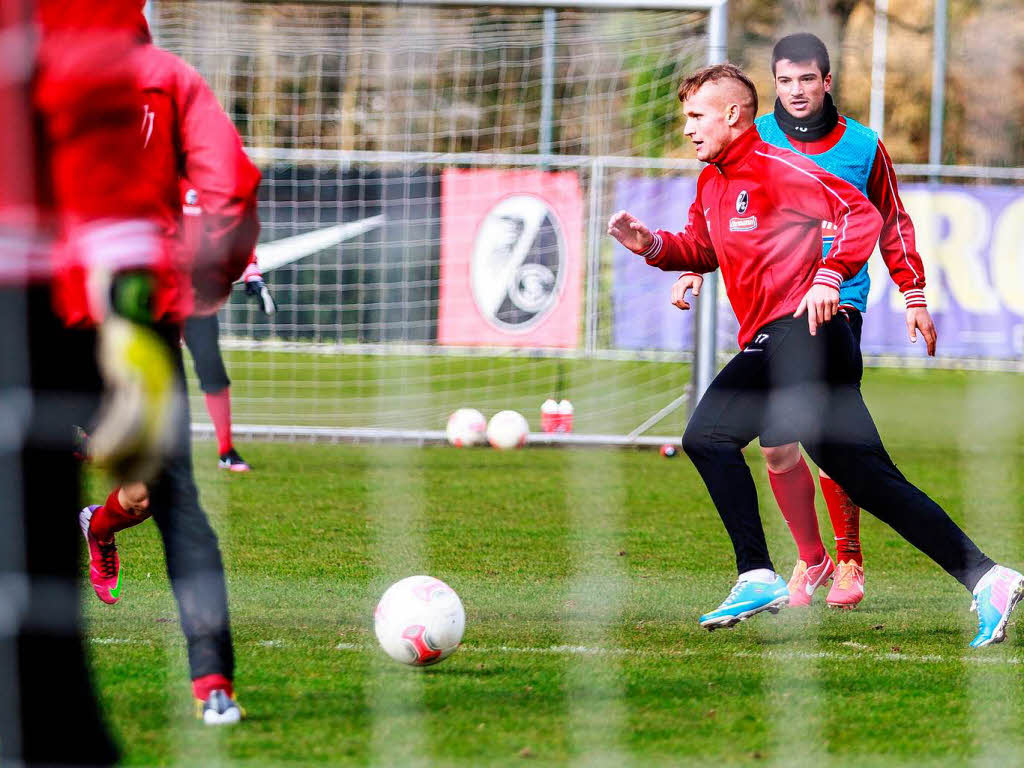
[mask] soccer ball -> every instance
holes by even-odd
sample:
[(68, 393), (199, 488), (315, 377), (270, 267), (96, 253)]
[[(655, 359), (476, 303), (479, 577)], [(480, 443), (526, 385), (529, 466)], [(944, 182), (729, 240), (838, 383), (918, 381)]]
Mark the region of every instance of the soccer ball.
[(461, 642), (465, 625), (465, 612), (458, 595), (444, 582), (426, 575), (417, 575), (400, 580), (387, 589), (377, 606), (374, 615), (375, 632), (381, 647), (396, 661), (413, 666), (426, 666), (438, 663), (453, 653)]
[(446, 435), (448, 442), (452, 445), (458, 447), (478, 445), (484, 443), (487, 423), (483, 416), (478, 410), (470, 408), (460, 408), (451, 414), (447, 422)]
[(520, 413), (510, 410), (505, 410), (497, 413), (491, 418), (487, 426), (486, 435), (491, 446), (503, 450), (518, 448), (524, 445), (528, 436), (529, 428), (526, 420)]

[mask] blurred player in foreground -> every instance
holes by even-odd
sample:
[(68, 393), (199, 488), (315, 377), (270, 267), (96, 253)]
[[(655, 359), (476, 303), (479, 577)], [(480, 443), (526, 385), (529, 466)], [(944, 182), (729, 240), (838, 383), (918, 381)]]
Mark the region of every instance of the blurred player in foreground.
[[(131, 13), (141, 44), (138, 74), (145, 97), (140, 119), (145, 172), (160, 191), (160, 236), (176, 252), (180, 269), (192, 278), (178, 297), (178, 316), (189, 317), (196, 308), (217, 307), (250, 259), (259, 230), (255, 195), (261, 175), (244, 153), (237, 131), (200, 75), (177, 57), (152, 45), (139, 2)], [(121, 488), (114, 488), (103, 505), (83, 508), (79, 520), (90, 550), (90, 578), (97, 593), (106, 603), (116, 602), (120, 595), (122, 574), (113, 534), (152, 515), (164, 541), (168, 575), (178, 604), (182, 628), (187, 641), (190, 672), (198, 716), (208, 724), (235, 723), (244, 716), (233, 695), (234, 662), (223, 565), (215, 533), (201, 507), (192, 471), (190, 420), (186, 404), (175, 424), (175, 448), (152, 483), (126, 485), (138, 505), (122, 505)], [(181, 177), (197, 188), (202, 206), (200, 241), (194, 251), (186, 247), (182, 238)], [(175, 382), (182, 401), (186, 399), (180, 323), (167, 330), (174, 343)]]
[[(608, 233), (659, 269), (704, 272), (720, 269), (733, 307), (740, 322), (739, 352), (720, 372), (698, 404), (683, 436), (683, 447), (703, 478), (733, 543), (740, 577), (720, 607), (700, 617), (701, 627), (729, 627), (766, 609), (775, 612), (790, 600), (787, 585), (772, 566), (759, 514), (756, 490), (741, 449), (759, 435), (771, 446), (802, 442), (812, 459), (842, 485), (856, 503), (880, 518), (972, 592), (980, 623), (972, 648), (1003, 640), (1009, 613), (1024, 593), (1024, 575), (995, 563), (981, 552), (936, 503), (903, 477), (887, 454), (859, 391), (862, 363), (849, 319), (839, 312), (841, 284), (858, 273), (871, 254), (883, 223), (879, 212), (856, 188), (791, 150), (774, 147), (761, 140), (753, 123), (757, 108), (757, 91), (747, 76), (732, 64), (701, 68), (682, 83), (678, 93), (687, 119), (684, 133), (695, 143), (697, 158), (710, 164), (701, 173), (685, 231), (677, 234), (661, 230), (654, 233), (625, 210), (611, 216)], [(831, 222), (837, 235), (827, 256), (822, 255), (821, 222)]]
[(94, 459), (123, 479), (146, 479), (160, 462), (175, 420), (172, 355), (160, 332), (165, 323), (182, 320), (174, 315), (175, 266), (157, 233), (155, 195), (144, 174), (138, 138), (142, 101), (134, 73), (137, 45), (123, 13), (138, 0), (6, 2), (0, 4), (0, 106), (3, 122), (0, 144), (0, 287), (3, 322), (0, 406), (4, 438), (0, 452), (0, 483), (5, 499), (0, 518), (0, 757), (4, 765), (109, 765), (117, 754), (99, 715), (86, 667), (81, 628), (77, 530), (72, 515), (79, 505), (80, 467), (74, 456), (73, 424), (93, 424), (102, 387), (105, 391), (93, 442)]
[[(773, 112), (754, 121), (761, 138), (769, 144), (797, 151), (831, 173), (847, 181), (868, 197), (883, 218), (879, 246), (883, 258), (906, 303), (906, 323), (909, 339), (916, 343), (918, 330), (925, 339), (927, 354), (934, 357), (937, 334), (924, 297), (925, 273), (921, 259), (916, 250), (914, 226), (899, 197), (897, 179), (892, 162), (876, 133), (837, 111), (829, 93), (832, 83), (829, 54), (824, 44), (814, 35), (802, 33), (781, 38), (772, 51), (772, 67), (777, 97)], [(821, 540), (814, 502), (815, 484), (797, 443), (773, 446), (762, 436), (761, 445), (768, 469), (771, 488), (798, 547), (798, 561), (789, 580), (790, 605), (809, 605), (815, 590), (835, 577), (826, 599), (828, 605), (845, 608), (857, 605), (864, 597), (864, 575), (860, 536), (860, 511), (840, 485), (819, 468), (820, 481), (838, 549), (835, 563), (828, 555)], [(858, 347), (870, 284), (867, 264), (840, 286), (840, 309), (849, 320)], [(703, 277), (686, 272), (673, 287), (673, 304), (686, 309), (685, 291), (699, 295)], [(837, 233), (829, 227), (823, 230), (823, 251), (826, 256)]]

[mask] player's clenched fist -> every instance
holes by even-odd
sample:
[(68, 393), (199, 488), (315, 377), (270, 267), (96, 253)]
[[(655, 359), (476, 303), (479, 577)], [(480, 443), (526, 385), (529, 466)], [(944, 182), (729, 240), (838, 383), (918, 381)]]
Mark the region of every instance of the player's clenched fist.
[(686, 299), (686, 292), (691, 291), (694, 298), (699, 296), (703, 281), (703, 277), (695, 273), (684, 273), (675, 283), (671, 290), (671, 303), (678, 308), (682, 310), (688, 310), (691, 305)]
[(628, 249), (638, 254), (644, 252), (653, 243), (654, 238), (649, 229), (634, 216), (626, 211), (620, 211), (612, 215), (609, 221), (607, 233)]

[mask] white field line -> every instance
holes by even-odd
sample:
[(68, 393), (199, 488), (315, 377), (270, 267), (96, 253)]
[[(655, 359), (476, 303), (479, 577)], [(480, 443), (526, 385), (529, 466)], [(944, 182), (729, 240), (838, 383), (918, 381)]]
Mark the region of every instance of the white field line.
[[(463, 644), (459, 649), (460, 653), (481, 654), (496, 656), (504, 654), (653, 658), (681, 658), (713, 656), (727, 658), (755, 658), (784, 661), (819, 660), (870, 661), (929, 664), (958, 663), (1004, 666), (1024, 666), (1024, 659), (1000, 657), (984, 655), (984, 651), (962, 656), (937, 654), (877, 653), (852, 653), (829, 651), (770, 650), (721, 652), (711, 649), (644, 649), (617, 647), (601, 647), (578, 645), (528, 646), (479, 646)], [(99, 645), (153, 645), (150, 640), (108, 637), (89, 638), (91, 643)], [(380, 653), (376, 645), (341, 642), (331, 647), (334, 651), (368, 653)], [(260, 640), (235, 644), (277, 649), (287, 649), (295, 644), (280, 640)], [(843, 644), (852, 648), (849, 642)]]
[(689, 649), (667, 649), (659, 650), (562, 645), (545, 647), (487, 646), (461, 646), (462, 652), (498, 655), (502, 653), (518, 654), (618, 656), (656, 658), (678, 658), (712, 656), (731, 658), (754, 658), (783, 661), (817, 660), (822, 659), (850, 661), (862, 660), (921, 663), (973, 663), (1003, 665), (1024, 665), (1024, 660), (1015, 658), (1001, 658), (981, 655), (957, 657), (934, 654), (922, 655), (899, 653), (882, 653), (864, 654), (827, 651), (736, 651), (723, 653), (708, 649), (695, 650)]

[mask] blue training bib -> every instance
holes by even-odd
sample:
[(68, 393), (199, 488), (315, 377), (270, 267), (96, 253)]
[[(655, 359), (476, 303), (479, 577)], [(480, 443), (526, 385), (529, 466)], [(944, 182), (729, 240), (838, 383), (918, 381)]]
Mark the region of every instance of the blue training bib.
[[(846, 116), (846, 129), (837, 144), (825, 152), (818, 154), (806, 154), (795, 149), (787, 136), (778, 124), (772, 112), (759, 118), (755, 122), (760, 136), (766, 143), (793, 151), (814, 162), (825, 170), (843, 179), (857, 188), (862, 194), (867, 195), (867, 185), (877, 152), (878, 138), (874, 131)], [(867, 262), (860, 271), (841, 285), (839, 302), (856, 308), (862, 312), (866, 311), (870, 282)], [(827, 257), (835, 236), (833, 231), (823, 229), (823, 258)]]

